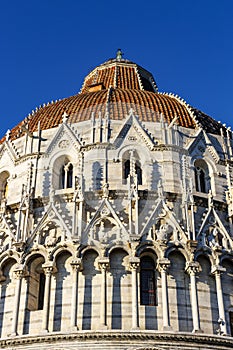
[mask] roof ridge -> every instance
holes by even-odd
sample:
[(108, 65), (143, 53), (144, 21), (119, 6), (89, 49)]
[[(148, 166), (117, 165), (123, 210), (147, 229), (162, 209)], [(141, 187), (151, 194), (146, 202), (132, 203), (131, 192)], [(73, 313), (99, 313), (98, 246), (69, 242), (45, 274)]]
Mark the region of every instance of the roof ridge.
[(168, 93), (165, 92), (162, 94), (172, 97), (178, 101), (186, 107), (189, 114), (192, 119), (196, 125), (197, 127), (201, 127), (201, 126), (198, 120), (197, 120), (195, 115), (191, 108), (191, 106), (181, 97), (177, 94), (171, 93), (172, 92)]
[(117, 88), (117, 80), (118, 74), (119, 72), (117, 64), (115, 67), (114, 83), (114, 87)]
[(137, 65), (135, 68), (134, 66), (135, 72), (136, 70), (136, 75), (137, 75), (140, 88), (140, 89), (144, 91), (145, 90), (143, 85), (141, 79), (138, 69)]

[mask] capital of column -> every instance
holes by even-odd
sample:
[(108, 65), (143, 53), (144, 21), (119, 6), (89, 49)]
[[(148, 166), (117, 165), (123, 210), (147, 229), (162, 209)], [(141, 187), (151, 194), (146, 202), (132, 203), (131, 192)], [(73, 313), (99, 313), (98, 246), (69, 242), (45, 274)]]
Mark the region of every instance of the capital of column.
[(139, 268), (140, 264), (140, 259), (137, 257), (131, 257), (129, 261), (131, 271), (132, 270), (136, 270), (136, 272)]
[(211, 273), (215, 275), (219, 275), (227, 270), (225, 269), (227, 268), (225, 268), (220, 265), (213, 265), (211, 269)]
[(106, 271), (109, 267), (109, 258), (105, 257), (107, 258), (103, 258), (99, 259), (98, 264), (100, 270), (102, 271)]
[(23, 264), (18, 264), (14, 270), (13, 271), (15, 279), (21, 279), (27, 275), (27, 272), (25, 266), (21, 265)]
[(50, 262), (46, 262), (48, 263), (44, 263), (42, 266), (42, 268), (45, 274), (51, 275), (53, 273), (57, 272), (57, 270), (55, 266), (54, 267), (54, 263)]
[(76, 258), (78, 259), (73, 259), (70, 264), (73, 270), (78, 272), (79, 271), (82, 269), (82, 262), (80, 258)]
[(186, 267), (185, 269), (188, 274), (193, 275), (194, 275), (200, 271), (200, 266), (198, 262), (196, 261), (191, 261), (193, 262), (188, 262), (186, 263)]
[(187, 241), (187, 245), (191, 252), (193, 253), (193, 251), (197, 248), (198, 242), (197, 240), (191, 240), (191, 239)]
[(157, 269), (158, 267), (159, 272), (166, 272), (170, 266), (170, 260), (166, 258), (162, 258), (164, 259), (159, 259), (157, 265)]

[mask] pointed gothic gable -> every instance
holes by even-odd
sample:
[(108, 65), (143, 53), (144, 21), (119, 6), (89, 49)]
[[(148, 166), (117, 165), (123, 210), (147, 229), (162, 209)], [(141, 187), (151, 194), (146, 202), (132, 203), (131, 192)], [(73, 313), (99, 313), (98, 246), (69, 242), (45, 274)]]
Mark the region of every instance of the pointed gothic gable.
[[(126, 229), (108, 200), (108, 199), (104, 198), (101, 203), (99, 207), (96, 211), (94, 215), (84, 231), (83, 236), (81, 240), (83, 244), (88, 242), (90, 238), (90, 240), (98, 240), (103, 242), (106, 241), (110, 241), (113, 239), (120, 240), (124, 240), (128, 238), (128, 233)], [(105, 224), (108, 225), (107, 231), (111, 233), (110, 235), (106, 235), (105, 228)], [(111, 227), (111, 230), (108, 228)]]
[(16, 161), (19, 156), (19, 155), (16, 150), (14, 145), (13, 144), (10, 140), (5, 140), (5, 142), (1, 145), (0, 150), (0, 158), (1, 160), (4, 156), (8, 157), (9, 161), (13, 164), (15, 164)]
[(33, 242), (35, 240), (36, 236), (40, 236), (42, 233), (43, 228), (51, 222), (61, 229), (63, 236), (63, 240), (67, 239), (65, 238), (71, 239), (71, 231), (67, 224), (65, 222), (62, 216), (59, 212), (57, 208), (55, 207), (54, 203), (51, 202), (48, 206), (43, 216), (33, 231), (29, 241), (29, 244)]
[(207, 148), (211, 156), (216, 164), (219, 162), (220, 158), (217, 151), (214, 146), (210, 139), (206, 133), (203, 129), (199, 129), (195, 137), (186, 147), (190, 154), (204, 155), (203, 154)]
[(199, 230), (197, 236), (197, 240), (199, 241), (199, 245), (204, 246), (208, 246), (211, 248), (215, 248), (222, 247), (228, 250), (233, 248), (233, 242), (231, 237), (222, 223), (222, 222), (219, 216), (213, 206), (210, 206), (208, 211), (202, 222)]
[(163, 210), (166, 210), (164, 206), (164, 199), (159, 197), (156, 201), (152, 208), (152, 211), (149, 217), (146, 217), (147, 219), (143, 228), (140, 235), (141, 237), (145, 235), (156, 222)]
[(132, 110), (131, 110), (128, 118), (127, 118), (120, 131), (115, 138), (114, 143), (115, 147), (118, 148), (122, 145), (125, 140), (127, 135), (128, 135), (129, 138), (135, 139), (140, 138), (141, 141), (151, 150), (153, 150), (155, 144), (148, 132), (145, 130), (141, 124), (136, 116), (134, 115)]
[(1, 247), (4, 251), (4, 247), (9, 243), (10, 244), (15, 241), (15, 230), (14, 226), (10, 220), (6, 218), (7, 217), (3, 214), (1, 214), (0, 217), (0, 249)]
[(69, 148), (71, 144), (73, 146), (75, 150), (79, 150), (81, 144), (80, 140), (79, 140), (65, 120), (64, 120), (62, 124), (60, 124), (57, 131), (51, 141), (45, 153), (49, 156), (57, 147), (60, 149)]
[[(185, 242), (187, 241), (187, 237), (184, 231), (176, 219), (174, 215), (165, 202), (164, 198), (159, 197), (156, 201), (153, 210), (147, 220), (141, 232), (140, 236), (142, 237), (148, 234), (154, 225), (156, 225), (161, 219), (165, 222), (160, 227), (157, 233), (156, 238), (162, 240), (168, 237), (175, 241), (181, 240)], [(171, 226), (172, 230), (169, 230), (168, 226)], [(172, 233), (173, 230), (173, 235)]]

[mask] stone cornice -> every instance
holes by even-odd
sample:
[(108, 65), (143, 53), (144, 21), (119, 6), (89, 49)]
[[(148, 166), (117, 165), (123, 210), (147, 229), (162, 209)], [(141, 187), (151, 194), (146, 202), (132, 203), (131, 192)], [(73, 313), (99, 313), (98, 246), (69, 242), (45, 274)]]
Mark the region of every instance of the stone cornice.
[(82, 152), (89, 151), (95, 149), (115, 149), (114, 145), (110, 143), (106, 142), (97, 142), (99, 143), (89, 144), (85, 145), (80, 147), (80, 151), (84, 151)]
[(172, 345), (173, 349), (179, 349), (182, 347), (192, 349), (192, 348), (206, 349), (207, 345), (210, 349), (223, 350), (233, 348), (233, 338), (214, 335), (204, 334), (181, 333), (167, 332), (166, 333), (155, 331), (138, 331), (132, 332), (120, 331), (103, 331), (105, 332), (97, 331), (77, 331), (79, 332), (65, 333), (53, 333), (34, 336), (19, 336), (12, 338), (0, 339), (0, 345), (2, 349), (11, 347), (12, 350), (20, 347), (25, 348), (29, 345), (30, 349), (37, 344), (41, 348), (42, 343), (46, 347), (49, 343), (52, 350), (53, 344), (57, 347), (59, 343), (76, 343), (89, 342), (98, 342), (102, 344), (104, 349), (104, 343), (113, 342), (119, 342), (133, 344), (136, 342), (135, 346), (139, 347), (146, 343), (147, 343), (147, 349), (152, 347), (161, 346), (166, 346), (168, 343)]
[(15, 161), (15, 165), (17, 165), (23, 163), (25, 161), (32, 160), (37, 158), (43, 155), (43, 153), (40, 153), (36, 152), (34, 153), (26, 154), (22, 156), (21, 156)]
[(189, 155), (189, 154), (188, 150), (187, 150), (182, 147), (176, 145), (160, 144), (161, 145), (156, 145), (154, 146), (153, 151), (174, 151), (178, 152), (182, 155)]

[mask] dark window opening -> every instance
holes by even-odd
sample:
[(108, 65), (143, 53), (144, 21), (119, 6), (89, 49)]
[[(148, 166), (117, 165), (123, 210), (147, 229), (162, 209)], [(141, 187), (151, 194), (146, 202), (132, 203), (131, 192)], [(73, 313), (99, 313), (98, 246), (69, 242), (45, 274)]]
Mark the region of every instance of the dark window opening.
[(123, 174), (125, 181), (127, 179), (130, 173), (130, 160), (126, 160), (128, 161), (125, 161), (124, 166), (124, 174)]
[(103, 185), (103, 169), (102, 165), (98, 162), (94, 162), (92, 166), (93, 184), (93, 189), (98, 191), (101, 190), (101, 189)]
[(221, 233), (219, 232), (218, 231), (217, 240), (219, 245), (222, 246), (223, 246), (223, 237)]
[(63, 166), (61, 170), (61, 186), (63, 190), (65, 187), (65, 166)]
[(67, 188), (72, 188), (73, 171), (73, 165), (71, 164), (70, 163), (68, 168), (67, 175)]
[(42, 310), (43, 309), (44, 301), (45, 282), (45, 277), (44, 273), (40, 273), (39, 278), (39, 283), (38, 300), (38, 310)]
[(233, 311), (229, 312), (230, 326), (231, 337), (232, 335), (233, 337), (233, 312), (231, 312)]
[(195, 175), (196, 191), (198, 192), (207, 193), (207, 189), (206, 182), (205, 173), (203, 169), (199, 167), (196, 167), (195, 170)]
[(142, 185), (142, 170), (140, 166), (136, 163), (135, 166), (136, 173), (138, 182), (138, 185)]
[[(124, 183), (126, 183), (126, 181), (130, 173), (130, 161), (129, 159), (124, 162), (123, 173), (123, 180), (125, 180)], [(139, 164), (137, 163), (135, 163), (135, 172), (137, 176), (138, 185), (142, 185), (142, 170)]]
[(155, 306), (156, 304), (156, 298), (155, 277), (155, 267), (154, 262), (152, 258), (146, 256), (141, 258), (140, 267), (140, 301), (141, 305), (146, 305)]
[(64, 189), (68, 188), (72, 188), (73, 180), (73, 165), (70, 163), (67, 164), (62, 166), (61, 171), (61, 188)]

